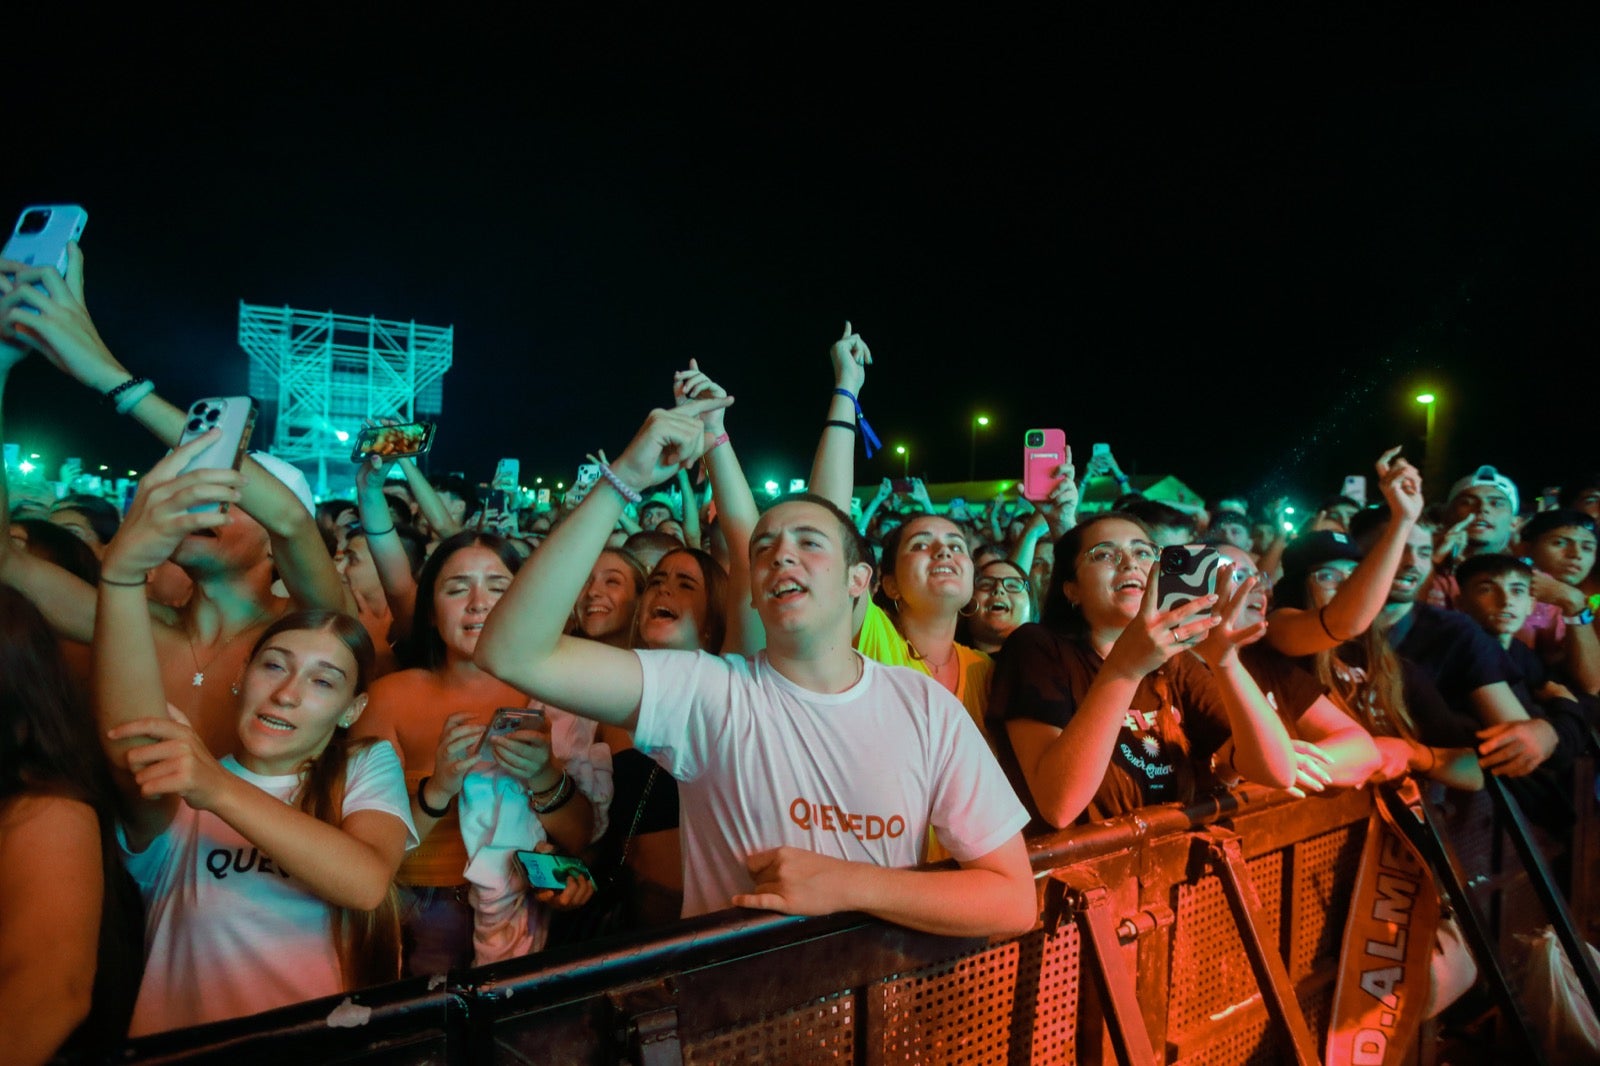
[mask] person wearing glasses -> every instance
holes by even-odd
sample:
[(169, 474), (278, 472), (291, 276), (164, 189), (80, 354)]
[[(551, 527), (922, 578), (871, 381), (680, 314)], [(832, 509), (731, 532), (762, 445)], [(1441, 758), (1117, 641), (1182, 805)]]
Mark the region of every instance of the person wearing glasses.
[(981, 563), (974, 579), (972, 600), (961, 613), (957, 631), (957, 641), (997, 659), (1007, 638), (1020, 626), (1036, 620), (1036, 611), (1027, 573), (1011, 560), (1002, 557)]
[(1188, 801), (1231, 735), (1233, 743), (1225, 773), (1275, 788), (1289, 788), (1295, 781), (1295, 754), (1285, 727), (1239, 659), (1238, 648), (1260, 634), (1263, 623), (1245, 626), (1240, 619), (1257, 579), (1233, 582), (1226, 564), (1218, 580), (1219, 595), (1207, 595), (1166, 611), (1158, 610), (1154, 576), (1159, 552), (1146, 525), (1131, 516), (1112, 510), (1080, 523), (1061, 538), (1041, 623), (1021, 626), (1012, 634), (997, 668), (989, 706), (990, 733), (1023, 801), (1043, 824), (1061, 829), (1078, 821), (1108, 819), (1149, 804)]

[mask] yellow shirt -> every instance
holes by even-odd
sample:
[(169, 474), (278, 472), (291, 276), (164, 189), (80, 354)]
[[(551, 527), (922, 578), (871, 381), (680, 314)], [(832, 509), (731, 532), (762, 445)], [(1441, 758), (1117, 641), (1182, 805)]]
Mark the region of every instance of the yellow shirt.
[[(887, 665), (908, 667), (932, 676), (923, 659), (913, 656), (909, 643), (899, 632), (888, 615), (874, 603), (869, 603), (856, 644), (857, 650), (866, 657)], [(993, 750), (985, 725), (985, 715), (994, 663), (986, 653), (957, 643), (954, 647), (959, 666), (954, 694), (967, 710), (980, 732)], [(930, 829), (925, 862), (939, 861), (950, 857)]]

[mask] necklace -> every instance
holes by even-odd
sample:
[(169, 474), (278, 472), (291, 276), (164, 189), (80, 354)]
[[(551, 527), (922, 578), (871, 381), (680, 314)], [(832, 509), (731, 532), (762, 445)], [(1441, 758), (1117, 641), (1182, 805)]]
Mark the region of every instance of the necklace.
[(913, 659), (927, 663), (930, 671), (941, 672), (956, 658), (956, 646), (952, 644), (950, 651), (943, 662), (935, 663), (921, 652), (908, 638), (906, 644)]
[(252, 620), (229, 637), (222, 644), (203, 665), (199, 662), (192, 635), (186, 633), (186, 637), (196, 669), (192, 679), (192, 687), (201, 688), (205, 681), (205, 672), (228, 648), (233, 642), (260, 622), (268, 612), (264, 607)]

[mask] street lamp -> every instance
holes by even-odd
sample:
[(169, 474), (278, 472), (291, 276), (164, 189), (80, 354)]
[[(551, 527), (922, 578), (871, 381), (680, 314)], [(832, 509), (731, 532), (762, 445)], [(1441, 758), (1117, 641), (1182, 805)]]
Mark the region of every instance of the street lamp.
[(973, 420), (971, 427), (969, 455), (969, 481), (975, 480), (975, 460), (976, 438), (977, 432), (980, 427), (987, 427), (990, 423), (990, 419), (985, 415), (979, 414)]
[(903, 468), (902, 475), (903, 479), (909, 479), (909, 453), (906, 445), (896, 445), (895, 452), (902, 457), (903, 463)]
[(1416, 402), (1426, 407), (1426, 420), (1424, 450), (1425, 479), (1431, 480), (1438, 475), (1437, 461), (1440, 457), (1436, 454), (1435, 431), (1435, 422), (1437, 403), (1435, 394), (1431, 392), (1421, 392), (1415, 398)]

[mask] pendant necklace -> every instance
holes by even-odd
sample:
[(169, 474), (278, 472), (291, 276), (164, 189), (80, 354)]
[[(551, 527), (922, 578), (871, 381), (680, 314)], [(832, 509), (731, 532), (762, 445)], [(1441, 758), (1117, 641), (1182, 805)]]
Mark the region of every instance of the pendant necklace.
[(199, 662), (192, 636), (186, 633), (186, 637), (196, 669), (192, 679), (192, 687), (201, 688), (205, 681), (205, 672), (228, 648), (234, 641), (261, 621), (267, 615), (267, 610), (263, 609), (248, 623), (224, 641), (203, 666)]

